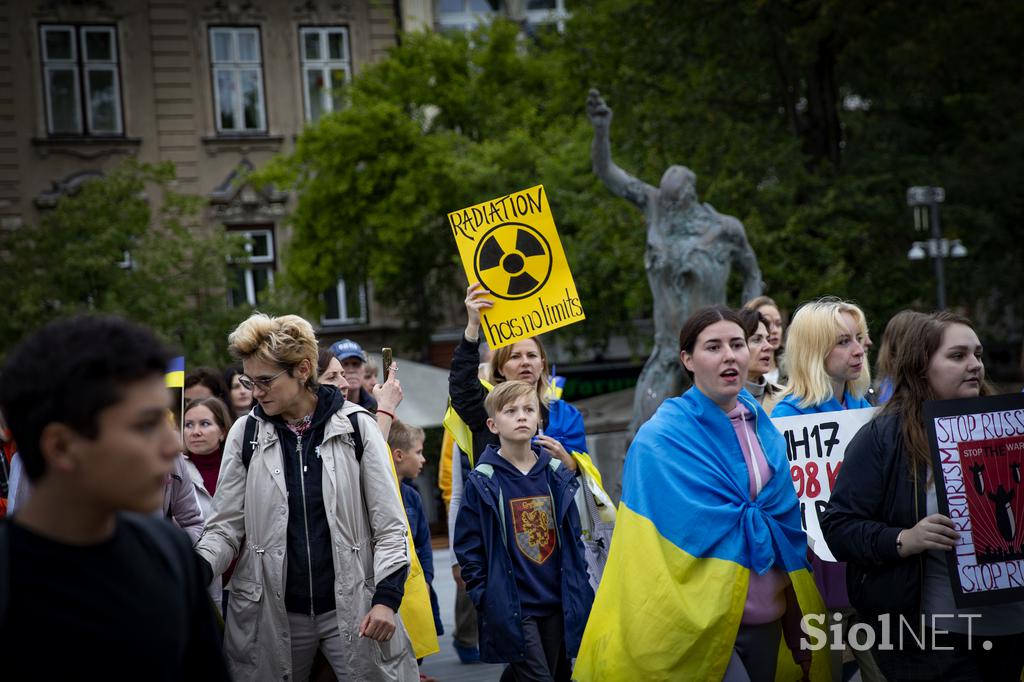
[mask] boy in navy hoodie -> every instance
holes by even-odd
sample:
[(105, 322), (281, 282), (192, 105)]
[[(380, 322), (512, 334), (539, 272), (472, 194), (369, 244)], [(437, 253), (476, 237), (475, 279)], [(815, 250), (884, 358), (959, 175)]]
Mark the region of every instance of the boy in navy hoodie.
[(580, 521), (574, 498), (579, 485), (573, 474), (532, 441), (540, 422), (540, 407), (535, 386), (521, 381), (507, 381), (496, 386), (485, 400), (488, 428), (499, 436), (500, 447), (488, 446), (467, 479), (455, 530), (455, 550), (466, 586), (478, 612), (481, 661), (510, 664), (505, 676), (520, 681), (567, 681), (571, 678), (570, 661), (577, 653), (593, 599), (582, 546)]

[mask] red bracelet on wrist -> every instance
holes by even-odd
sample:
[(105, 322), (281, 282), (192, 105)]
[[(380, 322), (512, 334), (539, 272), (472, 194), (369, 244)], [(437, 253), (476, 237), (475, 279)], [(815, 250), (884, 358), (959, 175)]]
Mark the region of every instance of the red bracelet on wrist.
[(378, 414), (383, 414), (389, 417), (393, 420), (397, 419), (396, 418), (394, 414), (385, 410), (378, 408), (377, 411)]

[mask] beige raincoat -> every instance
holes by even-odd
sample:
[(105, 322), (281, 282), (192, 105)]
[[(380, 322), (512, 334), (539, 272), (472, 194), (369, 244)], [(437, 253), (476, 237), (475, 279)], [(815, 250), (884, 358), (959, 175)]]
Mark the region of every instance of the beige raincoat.
[[(323, 497), (333, 545), (336, 612), (343, 645), (348, 653), (347, 674), (352, 680), (419, 680), (408, 633), (396, 613), (397, 629), (390, 641), (380, 642), (358, 637), (358, 627), (371, 606), (376, 583), (410, 562), (404, 509), (395, 486), (388, 448), (371, 416), (359, 407), (347, 401), (328, 421), (319, 453), (324, 465)], [(223, 573), (237, 553), (238, 561), (231, 581), (224, 647), (231, 674), (238, 680), (292, 680), (289, 625), (285, 608), (284, 587), (288, 509), (281, 447), (273, 424), (259, 418), (251, 462), (247, 472), (241, 457), (246, 418), (239, 419), (230, 430), (226, 443), (214, 504), (215, 511), (195, 550), (212, 565), (215, 576)], [(355, 410), (365, 413), (358, 418), (365, 450), (361, 462), (356, 462), (352, 426), (347, 415)]]

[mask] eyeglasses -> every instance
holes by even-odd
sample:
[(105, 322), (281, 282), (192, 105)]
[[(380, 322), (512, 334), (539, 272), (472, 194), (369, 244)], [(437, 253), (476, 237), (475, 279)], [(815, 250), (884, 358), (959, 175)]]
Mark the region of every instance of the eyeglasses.
[(268, 378), (258, 378), (252, 379), (244, 375), (238, 375), (238, 383), (246, 389), (251, 391), (258, 387), (265, 391), (269, 391), (273, 382), (279, 377), (290, 370), (286, 369), (273, 376)]

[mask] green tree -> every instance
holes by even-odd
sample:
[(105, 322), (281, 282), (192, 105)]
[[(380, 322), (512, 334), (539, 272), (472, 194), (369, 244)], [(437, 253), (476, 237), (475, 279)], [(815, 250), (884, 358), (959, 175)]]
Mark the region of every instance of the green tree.
[(904, 192), (910, 185), (939, 184), (948, 190), (942, 217), (947, 236), (964, 238), (972, 254), (965, 262), (947, 261), (950, 305), (964, 308), (984, 326), (989, 338), (1019, 337), (1024, 298), (1008, 275), (1024, 255), (1024, 246), (1018, 238), (1022, 204), (1012, 189), (1024, 179), (1019, 103), (1024, 100), (1024, 67), (1015, 56), (1024, 5), (1009, 2), (965, 3), (942, 0), (924, 7), (894, 0), (776, 0), (754, 3), (671, 2), (650, 0), (597, 0), (575, 16), (565, 37), (572, 79), (598, 85), (616, 109), (615, 146), (621, 163), (651, 183), (672, 162), (688, 164), (698, 173), (701, 197), (743, 220), (761, 263), (769, 293), (790, 309), (801, 301), (827, 293), (852, 298), (865, 305), (876, 334), (895, 310), (910, 306), (926, 309), (935, 304), (931, 266), (905, 259), (914, 234)]
[[(222, 364), (226, 359), (226, 335), (248, 311), (228, 308), (226, 295), (228, 259), (239, 247), (220, 231), (207, 231), (197, 223), (202, 199), (178, 194), (169, 188), (175, 174), (172, 164), (146, 165), (129, 160), (102, 178), (87, 182), (76, 195), (64, 198), (40, 223), (0, 234), (0, 253), (4, 253), (0, 277), (0, 290), (14, 292), (0, 321), (0, 347), (7, 348), (30, 331), (52, 318), (84, 312), (120, 314), (150, 327), (185, 353), (189, 365)], [(126, 251), (131, 255), (131, 268), (120, 266)]]
[(298, 189), (294, 239), (285, 257), (292, 289), (306, 292), (307, 306), (339, 276), (371, 279), (385, 304), (395, 307), (421, 343), (446, 310), (459, 311), (463, 278), (445, 220), (446, 212), (540, 182), (544, 182), (589, 318), (558, 335), (595, 354), (612, 334), (632, 330), (632, 319), (649, 315), (650, 300), (643, 268), (644, 219), (597, 182), (589, 167), (590, 130), (583, 111), (587, 88), (598, 86), (616, 112), (612, 133), (613, 153), (620, 166), (653, 185), (673, 162), (695, 170), (701, 199), (744, 221), (764, 273), (768, 293), (788, 308), (825, 293), (853, 299), (865, 306), (876, 337), (896, 309), (935, 305), (930, 265), (908, 262), (906, 253), (915, 236), (904, 196), (910, 185), (936, 184), (948, 189), (943, 218), (947, 236), (963, 238), (972, 255), (963, 262), (949, 262), (949, 301), (980, 321), (989, 340), (1020, 336), (1024, 297), (1009, 277), (1024, 256), (1018, 229), (1024, 208), (1014, 189), (1024, 180), (1024, 133), (1019, 125), (1019, 103), (1024, 100), (1024, 64), (1014, 56), (1024, 5), (1010, 2), (968, 3), (940, 0), (925, 9), (895, 0), (773, 0), (755, 3), (671, 2), (664, 0), (596, 0), (575, 13), (564, 34), (517, 36), (518, 27), (501, 22), (467, 36), (407, 35), (387, 60), (365, 70), (350, 87), (351, 106), (307, 129), (292, 153), (258, 176)]
[(292, 218), (293, 236), (285, 253), (286, 285), (292, 292), (305, 292), (305, 306), (316, 315), (319, 294), (340, 277), (372, 280), (378, 298), (401, 315), (410, 345), (422, 345), (447, 310), (460, 314), (465, 279), (446, 218), (448, 212), (542, 182), (546, 186), (556, 221), (590, 317), (586, 325), (575, 325), (572, 337), (582, 346), (601, 347), (613, 330), (629, 330), (631, 319), (643, 314), (650, 298), (643, 281), (643, 231), (634, 229), (628, 208), (602, 190), (589, 168), (589, 127), (583, 118), (579, 87), (567, 81), (563, 53), (546, 41), (523, 43), (514, 24), (500, 22), (469, 35), (408, 35), (387, 60), (366, 69), (349, 88), (350, 106), (310, 126), (298, 139), (294, 153), (278, 159), (255, 176), (253, 182), (274, 182), (298, 190), (298, 203)]

